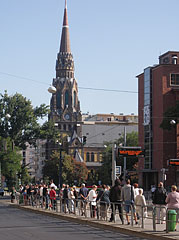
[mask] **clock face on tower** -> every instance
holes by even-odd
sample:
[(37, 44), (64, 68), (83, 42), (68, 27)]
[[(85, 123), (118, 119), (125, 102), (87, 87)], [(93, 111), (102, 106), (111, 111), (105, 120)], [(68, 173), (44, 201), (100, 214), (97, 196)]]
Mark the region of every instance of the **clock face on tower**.
[(70, 115), (69, 114), (65, 114), (64, 116), (65, 120), (69, 120), (70, 119)]

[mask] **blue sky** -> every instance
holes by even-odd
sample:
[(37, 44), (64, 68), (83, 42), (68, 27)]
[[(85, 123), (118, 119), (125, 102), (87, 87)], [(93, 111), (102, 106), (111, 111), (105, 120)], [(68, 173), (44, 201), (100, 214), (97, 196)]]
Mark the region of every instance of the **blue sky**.
[[(74, 57), (75, 65), (75, 76), (77, 80), (79, 88), (79, 96), (82, 112), (88, 111), (92, 114), (99, 113), (121, 113), (128, 114), (133, 113), (137, 114), (138, 108), (138, 97), (136, 93), (129, 93), (102, 91), (84, 90), (79, 87), (111, 89), (138, 92), (138, 86), (136, 76), (142, 72), (144, 68), (157, 63), (159, 55), (171, 50), (179, 51), (178, 13), (179, 5), (179, 0), (68, 0), (68, 15), (70, 30), (71, 49)], [(20, 0), (7, 0), (1, 1), (0, 16), (0, 28), (1, 32), (0, 45), (0, 92), (3, 93), (6, 89), (10, 95), (17, 92), (22, 94), (26, 97), (31, 100), (34, 106), (38, 106), (42, 103), (49, 104), (51, 95), (46, 91), (55, 76), (55, 67), (56, 57), (59, 50), (62, 26), (64, 7), (64, 0), (32, 0), (28, 1)], [(32, 79), (33, 81), (21, 78), (16, 78), (6, 74), (10, 74)]]

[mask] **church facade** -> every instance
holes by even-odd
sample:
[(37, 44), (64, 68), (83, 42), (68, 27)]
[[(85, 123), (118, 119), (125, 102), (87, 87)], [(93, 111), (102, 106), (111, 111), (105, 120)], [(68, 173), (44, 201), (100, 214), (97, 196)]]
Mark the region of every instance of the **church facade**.
[(67, 4), (65, 4), (63, 23), (61, 38), (60, 49), (57, 55), (56, 66), (56, 76), (53, 80), (52, 86), (56, 88), (56, 92), (52, 94), (50, 105), (51, 112), (49, 115), (49, 119), (53, 121), (58, 128), (60, 132), (72, 137), (75, 131), (81, 137), (81, 133), (79, 125), (80, 125), (82, 116), (81, 117), (80, 104), (78, 97), (78, 87), (77, 82), (74, 76), (74, 62), (73, 55), (70, 48), (70, 44), (69, 29), (67, 13)]

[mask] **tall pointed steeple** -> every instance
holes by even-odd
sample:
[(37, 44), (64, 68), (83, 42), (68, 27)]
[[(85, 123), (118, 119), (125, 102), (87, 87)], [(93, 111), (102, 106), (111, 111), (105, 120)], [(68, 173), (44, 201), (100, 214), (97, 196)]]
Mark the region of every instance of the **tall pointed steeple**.
[(69, 30), (68, 20), (67, 11), (67, 0), (65, 2), (64, 16), (63, 21), (63, 26), (61, 39), (60, 52), (64, 52), (69, 53), (71, 52), (70, 45)]
[(67, 0), (65, 2), (64, 16), (63, 19), (63, 24), (61, 37), (60, 50), (57, 57), (56, 68), (56, 77), (63, 77), (74, 78), (74, 65), (73, 56), (71, 52), (70, 45), (69, 29), (67, 11)]

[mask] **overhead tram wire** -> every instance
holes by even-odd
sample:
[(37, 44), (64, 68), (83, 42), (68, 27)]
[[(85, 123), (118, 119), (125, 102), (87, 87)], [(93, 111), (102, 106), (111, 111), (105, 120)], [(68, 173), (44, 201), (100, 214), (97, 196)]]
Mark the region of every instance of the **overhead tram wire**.
[[(84, 87), (78, 87), (79, 89), (86, 90), (99, 91), (108, 92), (112, 92), (127, 93), (131, 93), (136, 94), (139, 92), (135, 91), (124, 90), (112, 89), (106, 89), (100, 88)], [(43, 84), (48, 86), (51, 84), (47, 84), (47, 83), (36, 80), (26, 77), (15, 75), (10, 73), (0, 72), (0, 74), (16, 78), (18, 78), (33, 82)]]

